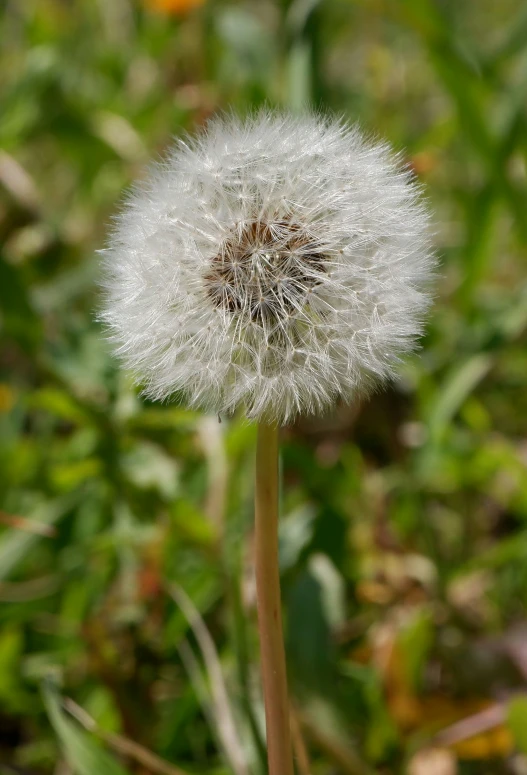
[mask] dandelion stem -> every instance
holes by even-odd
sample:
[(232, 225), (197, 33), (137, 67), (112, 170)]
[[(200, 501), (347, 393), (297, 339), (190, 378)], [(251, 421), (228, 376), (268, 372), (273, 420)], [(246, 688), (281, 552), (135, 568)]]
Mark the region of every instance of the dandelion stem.
[(269, 775), (294, 775), (290, 730), (288, 695), (281, 612), (281, 604), (278, 557), (278, 427), (260, 422), (258, 429), (256, 464), (255, 529), (255, 558), (258, 622), (260, 638), (262, 675), (265, 706)]

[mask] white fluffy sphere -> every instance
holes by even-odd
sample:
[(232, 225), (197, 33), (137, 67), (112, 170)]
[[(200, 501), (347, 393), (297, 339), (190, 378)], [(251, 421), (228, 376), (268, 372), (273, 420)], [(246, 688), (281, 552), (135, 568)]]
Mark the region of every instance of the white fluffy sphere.
[(136, 187), (123, 208), (105, 254), (106, 296), (103, 317), (125, 365), (133, 371), (151, 398), (166, 399), (182, 391), (188, 404), (226, 414), (241, 405), (250, 418), (286, 423), (299, 413), (321, 412), (340, 398), (348, 401), (390, 375), (401, 354), (413, 347), (429, 302), (427, 287), (434, 263), (429, 241), (427, 212), (419, 198), (419, 188), (387, 145), (369, 142), (356, 127), (317, 116), (296, 118), (264, 111), (245, 121), (230, 117), (215, 118), (196, 139), (178, 142), (164, 162), (153, 167), (147, 180)]

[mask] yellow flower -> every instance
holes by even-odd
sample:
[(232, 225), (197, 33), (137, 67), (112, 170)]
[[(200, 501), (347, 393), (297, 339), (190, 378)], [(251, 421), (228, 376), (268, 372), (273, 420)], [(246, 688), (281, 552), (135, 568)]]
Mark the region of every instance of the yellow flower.
[(204, 4), (205, 0), (146, 0), (146, 5), (154, 10), (164, 12), (169, 14), (182, 15)]

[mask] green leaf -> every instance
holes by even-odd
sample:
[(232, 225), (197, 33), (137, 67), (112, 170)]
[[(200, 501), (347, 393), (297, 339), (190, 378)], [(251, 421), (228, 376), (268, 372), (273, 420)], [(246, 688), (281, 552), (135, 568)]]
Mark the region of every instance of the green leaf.
[[(12, 529), (3, 534), (0, 541), (0, 581), (5, 579), (22, 560), (36, 543), (41, 540), (52, 540), (44, 537), (38, 533), (28, 532), (16, 529)], [(31, 520), (47, 526), (54, 525), (77, 503), (81, 496), (76, 492), (55, 499), (36, 508), (34, 512), (27, 517)]]
[(21, 628), (10, 627), (4, 629), (0, 636), (0, 700), (4, 708), (12, 712), (19, 712), (24, 708), (25, 696), (21, 683), (20, 672), (20, 664), (24, 646)]
[(0, 332), (16, 340), (22, 348), (32, 353), (40, 342), (42, 335), (42, 325), (40, 320), (37, 316), (19, 270), (5, 262), (0, 255), (0, 307), (2, 311), (0, 319)]
[(125, 474), (137, 487), (147, 490), (156, 490), (168, 500), (175, 499), (178, 488), (178, 466), (176, 461), (159, 446), (147, 441), (138, 441), (134, 446), (122, 459), (122, 464)]
[(473, 356), (461, 365), (455, 368), (446, 381), (446, 383), (440, 391), (438, 398), (430, 413), (428, 422), (432, 441), (438, 442), (447, 426), (458, 412), (465, 400), (486, 375), (492, 366), (493, 361), (490, 355), (483, 353)]
[(336, 653), (332, 637), (331, 627), (341, 617), (341, 580), (336, 578), (338, 574), (327, 558), (318, 554), (309, 564), (308, 568), (298, 575), (287, 594), (287, 650), (292, 675), (302, 687), (323, 695), (334, 696), (336, 688)]
[(78, 728), (76, 724), (67, 717), (62, 708), (60, 698), (52, 683), (48, 681), (42, 687), (43, 699), (49, 718), (58, 738), (65, 757), (68, 763), (77, 775), (129, 775), (126, 770), (121, 767), (112, 756), (102, 749), (97, 741)]
[(507, 713), (507, 719), (508, 725), (513, 735), (517, 747), (522, 754), (527, 754), (527, 696), (520, 696), (512, 699), (509, 703)]
[(428, 611), (424, 610), (418, 612), (414, 618), (399, 634), (398, 641), (400, 646), (406, 675), (409, 682), (415, 691), (419, 689), (426, 660), (434, 641), (434, 623)]
[(314, 509), (308, 505), (304, 505), (281, 521), (279, 539), (280, 569), (282, 573), (291, 568), (296, 564), (302, 552), (310, 542), (313, 536), (315, 517)]
[(76, 400), (63, 389), (48, 386), (44, 388), (37, 390), (30, 396), (29, 401), (30, 406), (41, 409), (57, 417), (71, 422), (80, 424), (85, 422), (89, 415)]

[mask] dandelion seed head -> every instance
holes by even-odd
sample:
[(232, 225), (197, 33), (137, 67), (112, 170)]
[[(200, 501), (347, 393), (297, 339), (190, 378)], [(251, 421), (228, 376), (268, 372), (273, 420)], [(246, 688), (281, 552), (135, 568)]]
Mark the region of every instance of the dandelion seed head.
[(392, 375), (401, 356), (415, 345), (429, 301), (428, 288), (434, 265), (429, 236), (428, 216), (415, 181), (386, 144), (369, 142), (356, 127), (316, 116), (297, 118), (264, 111), (247, 120), (225, 117), (213, 119), (198, 137), (176, 144), (164, 162), (153, 166), (147, 179), (133, 190), (119, 216), (104, 259), (106, 296), (102, 316), (124, 364), (133, 371), (151, 398), (165, 400), (182, 391), (189, 405), (227, 414), (242, 406), (249, 418), (286, 423), (300, 413), (308, 414), (328, 410), (339, 398), (349, 402)]

